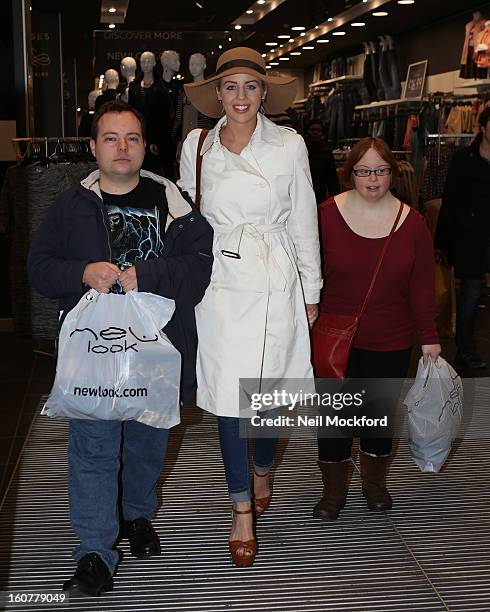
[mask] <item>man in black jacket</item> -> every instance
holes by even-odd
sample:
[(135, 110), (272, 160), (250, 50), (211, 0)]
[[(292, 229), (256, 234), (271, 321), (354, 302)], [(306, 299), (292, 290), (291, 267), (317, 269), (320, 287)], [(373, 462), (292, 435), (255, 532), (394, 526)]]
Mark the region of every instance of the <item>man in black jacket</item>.
[[(182, 356), (181, 401), (189, 399), (195, 387), (195, 364), (197, 343), (194, 308), (202, 298), (209, 282), (212, 264), (212, 228), (186, 200), (175, 185), (166, 179), (140, 170), (145, 154), (144, 127), (141, 115), (124, 102), (109, 102), (94, 116), (91, 149), (100, 167), (80, 184), (61, 195), (49, 210), (34, 239), (28, 261), (29, 278), (33, 287), (47, 297), (59, 299), (63, 316), (73, 308), (88, 289), (93, 288), (100, 292), (137, 290), (157, 294), (174, 300), (177, 308), (164, 331)], [(73, 553), (78, 566), (74, 576), (63, 585), (63, 589), (74, 594), (97, 596), (113, 587), (112, 576), (119, 557), (114, 544), (120, 534), (118, 511), (118, 479), (120, 475), (123, 523), (120, 535), (128, 538), (132, 554), (140, 559), (161, 553), (159, 539), (150, 521), (156, 508), (156, 485), (163, 468), (169, 430), (153, 428), (136, 421), (106, 421), (70, 419), (69, 450), (69, 491), (71, 524), (81, 543)]]
[(470, 147), (457, 151), (454, 155), (447, 176), (436, 235), (436, 247), (447, 253), (449, 263), (454, 264), (455, 276), (460, 279), (460, 290), (457, 307), (456, 328), (457, 361), (464, 367), (475, 369), (487, 368), (487, 364), (476, 351), (473, 338), (475, 316), (481, 292), (482, 278), (485, 272), (490, 270), (490, 108), (486, 108), (480, 115), (479, 122), (481, 132)]

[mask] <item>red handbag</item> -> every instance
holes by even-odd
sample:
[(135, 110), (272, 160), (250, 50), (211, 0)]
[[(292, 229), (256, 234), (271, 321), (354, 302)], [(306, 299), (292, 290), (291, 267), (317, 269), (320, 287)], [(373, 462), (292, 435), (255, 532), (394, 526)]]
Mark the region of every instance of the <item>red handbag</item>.
[(316, 378), (332, 378), (341, 379), (345, 377), (349, 356), (360, 319), (364, 311), (373, 289), (380, 268), (386, 252), (403, 210), (403, 204), (400, 202), (400, 207), (392, 228), (385, 242), (377, 263), (368, 291), (360, 308), (355, 315), (332, 314), (321, 312), (313, 328), (311, 336), (312, 352), (312, 360)]

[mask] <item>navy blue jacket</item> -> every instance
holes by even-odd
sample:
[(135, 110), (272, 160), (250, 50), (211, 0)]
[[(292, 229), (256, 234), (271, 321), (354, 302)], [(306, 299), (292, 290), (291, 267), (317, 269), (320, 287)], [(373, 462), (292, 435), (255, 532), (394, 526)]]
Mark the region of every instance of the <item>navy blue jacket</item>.
[[(197, 340), (194, 307), (200, 302), (209, 283), (213, 260), (212, 253), (213, 235), (212, 228), (199, 212), (186, 201), (173, 183), (142, 170), (142, 176), (147, 176), (164, 184), (170, 217), (174, 218), (166, 229), (163, 254), (158, 258), (136, 263), (138, 290), (157, 294), (175, 301), (176, 311), (164, 331), (172, 343), (179, 351), (182, 357), (181, 400), (189, 401), (196, 387), (195, 366), (196, 362)], [(32, 242), (28, 259), (28, 272), (31, 285), (41, 294), (52, 299), (59, 299), (63, 318), (78, 302), (88, 287), (81, 283), (85, 267), (90, 262), (111, 260), (109, 222), (106, 209), (100, 196), (97, 170), (80, 184), (61, 194), (49, 209)]]

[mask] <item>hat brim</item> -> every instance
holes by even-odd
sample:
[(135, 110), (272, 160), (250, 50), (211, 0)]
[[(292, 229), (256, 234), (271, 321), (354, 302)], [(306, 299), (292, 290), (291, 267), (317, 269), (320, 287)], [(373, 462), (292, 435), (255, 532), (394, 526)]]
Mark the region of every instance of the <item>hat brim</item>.
[(238, 73), (236, 68), (231, 68), (209, 78), (205, 80), (184, 85), (185, 92), (189, 100), (198, 111), (207, 116), (217, 118), (222, 115), (222, 106), (217, 97), (216, 90), (217, 82), (221, 79), (234, 74), (250, 74), (267, 85), (267, 94), (264, 103), (264, 109), (267, 114), (278, 114), (290, 107), (295, 97), (297, 89), (297, 79), (293, 77), (284, 77), (260, 74), (252, 68), (240, 67)]

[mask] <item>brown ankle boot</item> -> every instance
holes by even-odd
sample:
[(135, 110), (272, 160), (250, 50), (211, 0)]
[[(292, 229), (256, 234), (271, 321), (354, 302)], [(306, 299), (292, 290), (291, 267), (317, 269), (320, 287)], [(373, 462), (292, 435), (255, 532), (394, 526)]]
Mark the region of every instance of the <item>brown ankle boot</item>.
[(313, 510), (313, 517), (328, 521), (336, 520), (340, 512), (345, 505), (348, 489), (348, 483), (351, 460), (346, 460), (339, 462), (325, 462), (319, 461), (318, 464), (322, 473), (323, 485), (323, 494), (321, 499), (315, 506)]
[(390, 456), (371, 456), (359, 450), (362, 484), (362, 494), (366, 499), (369, 510), (379, 511), (390, 510), (392, 507), (392, 499), (386, 487), (386, 481), (387, 469), (390, 462)]

